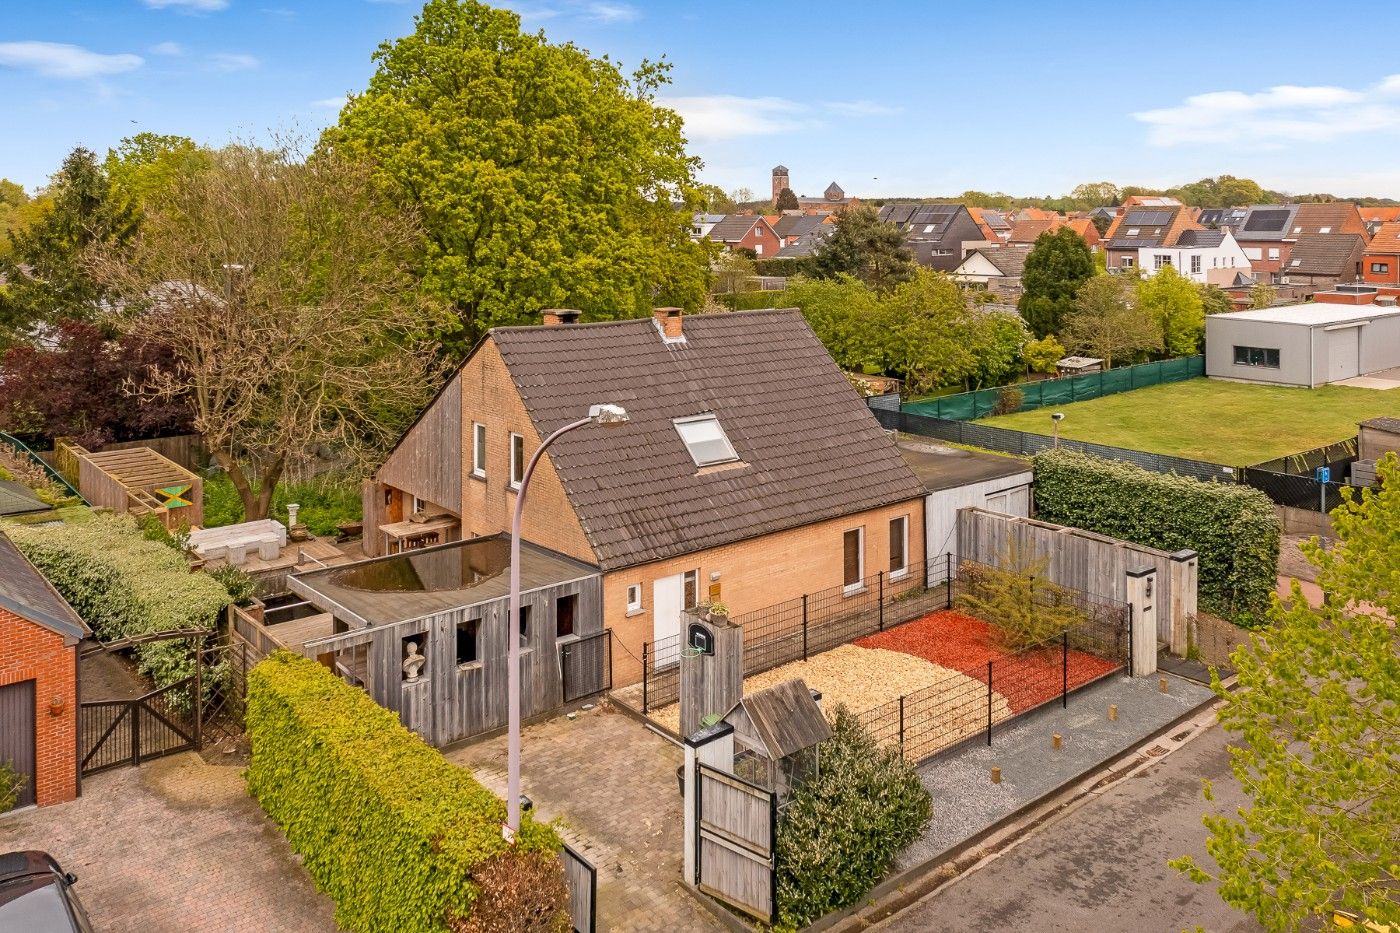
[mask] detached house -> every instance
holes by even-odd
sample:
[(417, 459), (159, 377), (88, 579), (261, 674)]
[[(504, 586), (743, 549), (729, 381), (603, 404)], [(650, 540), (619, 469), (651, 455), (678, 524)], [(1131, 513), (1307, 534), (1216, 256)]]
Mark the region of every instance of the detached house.
[(1194, 282), (1227, 287), (1235, 285), (1241, 275), (1249, 275), (1251, 267), (1248, 258), (1228, 230), (1189, 229), (1182, 232), (1170, 246), (1139, 249), (1138, 265), (1146, 275), (1151, 275), (1169, 266)]
[(1380, 223), (1363, 256), (1362, 280), (1368, 284), (1380, 286), (1400, 286), (1400, 222), (1394, 221)]
[(964, 255), (963, 243), (973, 241), (984, 242), (984, 232), (963, 204), (888, 203), (879, 210), (879, 219), (895, 225), (905, 236), (905, 241), (919, 263), (939, 271), (951, 272), (960, 264)]
[(1134, 207), (1126, 209), (1105, 232), (1107, 267), (1110, 271), (1134, 269), (1139, 263), (1144, 249), (1148, 250), (1173, 245), (1184, 231), (1199, 228), (1189, 209), (1179, 206)]
[(1300, 285), (1315, 289), (1341, 283), (1357, 282), (1362, 279), (1363, 259), (1366, 249), (1366, 238), (1356, 234), (1324, 235), (1309, 234), (1299, 236), (1292, 246), (1280, 277), (1281, 284)]
[(652, 318), (575, 325), (576, 312), (545, 312), (546, 326), (497, 328), (486, 335), (364, 487), (365, 548), (373, 554), (393, 545), (391, 531), (415, 514), (442, 530), (435, 542), (481, 538), (508, 531), (526, 461), (546, 435), (603, 402), (621, 405), (630, 417), (625, 425), (575, 430), (550, 447), (533, 476), (522, 534), (535, 551), (575, 563), (599, 576), (602, 623), (614, 632), (613, 684), (619, 687), (639, 680), (643, 644), (676, 639), (685, 608), (720, 600), (737, 614), (834, 587), (853, 597), (878, 577), (924, 572), (924, 488), (796, 309), (681, 317), (680, 309), (658, 309)]
[(952, 274), (952, 278), (961, 284), (984, 286), (988, 292), (1004, 297), (1017, 297), (1022, 291), (1021, 280), (1026, 258), (1030, 252), (1031, 246), (1007, 246), (973, 249)]
[(749, 249), (758, 257), (775, 256), (783, 244), (777, 233), (767, 219), (760, 215), (730, 214), (713, 224), (705, 235), (710, 240), (721, 244), (728, 249)]

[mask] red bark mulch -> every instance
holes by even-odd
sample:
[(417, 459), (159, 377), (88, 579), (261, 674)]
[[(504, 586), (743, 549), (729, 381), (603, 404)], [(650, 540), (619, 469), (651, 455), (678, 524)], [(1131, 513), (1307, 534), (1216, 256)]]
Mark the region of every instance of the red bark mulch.
[[(992, 689), (1005, 697), (1014, 712), (1020, 712), (1059, 696), (1063, 687), (1062, 652), (1058, 646), (1017, 655), (1010, 654), (997, 644), (995, 628), (987, 623), (957, 611), (946, 610), (933, 613), (886, 631), (856, 640), (856, 646), (903, 652), (987, 682), (988, 674), (987, 662), (992, 661)], [(1072, 690), (1109, 672), (1118, 666), (1113, 662), (1072, 648), (1068, 653), (1068, 687)]]

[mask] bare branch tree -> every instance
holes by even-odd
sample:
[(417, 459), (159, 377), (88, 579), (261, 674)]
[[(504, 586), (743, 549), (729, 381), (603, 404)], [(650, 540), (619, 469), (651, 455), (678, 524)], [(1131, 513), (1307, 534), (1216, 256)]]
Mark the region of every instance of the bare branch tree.
[(411, 266), (423, 237), (415, 221), (377, 196), (365, 168), (330, 152), (302, 160), (290, 144), (270, 150), (238, 144), (215, 153), (210, 166), (181, 178), (167, 200), (146, 216), (138, 236), (126, 248), (93, 256), (93, 267), (122, 297), (124, 327), (159, 338), (173, 346), (176, 363), (157, 372), (146, 391), (157, 398), (188, 397), (194, 409), (194, 427), (236, 487), (249, 520), (268, 516), (273, 491), (286, 470), (328, 450), (362, 467), (394, 441), (404, 423), (424, 404), (441, 376), (440, 367), (422, 336), (439, 321), (442, 310), (420, 291)]

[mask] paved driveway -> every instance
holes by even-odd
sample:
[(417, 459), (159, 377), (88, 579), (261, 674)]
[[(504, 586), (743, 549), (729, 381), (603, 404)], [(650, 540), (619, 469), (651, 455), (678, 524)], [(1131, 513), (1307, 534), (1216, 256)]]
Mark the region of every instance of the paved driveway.
[(80, 878), (76, 888), (97, 929), (106, 933), (213, 933), (318, 933), (336, 930), (333, 902), (319, 893), (280, 832), (248, 794), (239, 767), (209, 765), (193, 753), (182, 753), (131, 768), (122, 768), (84, 779), (81, 799), (65, 804), (0, 817), (0, 851), (31, 848), (46, 850)]
[[(1225, 732), (1215, 725), (1153, 767), (1126, 779), (1042, 829), (998, 857), (873, 928), (883, 931), (996, 930), (1005, 933), (1081, 933), (1096, 930), (1130, 930), (1136, 933), (1173, 933), (1199, 925), (1213, 933), (1254, 933), (1261, 929), (1252, 918), (1223, 904), (1212, 886), (1196, 886), (1166, 864), (1168, 859), (1190, 852), (1208, 868), (1213, 864), (1205, 854), (1201, 814), (1209, 807), (1215, 812), (1234, 811), (1245, 799), (1229, 772)], [(1201, 796), (1201, 779), (1213, 781), (1216, 801), (1208, 804)]]

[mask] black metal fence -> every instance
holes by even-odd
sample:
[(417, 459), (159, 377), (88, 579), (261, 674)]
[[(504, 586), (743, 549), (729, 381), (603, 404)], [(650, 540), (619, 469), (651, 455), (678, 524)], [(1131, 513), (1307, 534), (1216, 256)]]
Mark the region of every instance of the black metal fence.
[(201, 746), (201, 725), (194, 698), (200, 695), (199, 677), (192, 676), (131, 700), (81, 702), (79, 706), (79, 748), (81, 773), (85, 775), (124, 765), (136, 765), (146, 760)]
[(563, 702), (568, 703), (612, 688), (612, 632), (610, 628), (602, 631), (559, 645)]
[(1292, 474), (1250, 467), (1241, 471), (1241, 482), (1263, 492), (1277, 505), (1314, 511), (1329, 512), (1343, 501), (1342, 488), (1348, 484), (1336, 480), (1321, 484), (1312, 476)]

